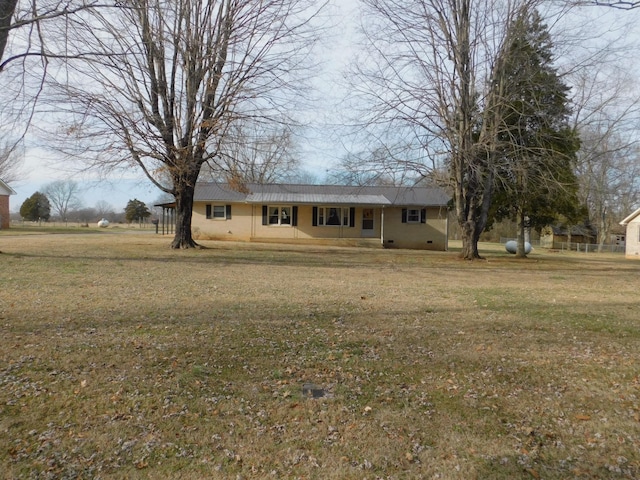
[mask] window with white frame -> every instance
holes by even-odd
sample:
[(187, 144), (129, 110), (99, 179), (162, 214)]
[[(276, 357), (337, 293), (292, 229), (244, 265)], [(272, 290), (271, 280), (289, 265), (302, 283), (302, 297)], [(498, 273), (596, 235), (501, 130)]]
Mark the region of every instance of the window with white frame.
[(286, 225), (288, 226), (292, 224), (292, 206), (273, 206), (269, 205), (268, 208), (268, 225)]
[(350, 226), (350, 208), (346, 207), (317, 207), (317, 226)]
[(420, 210), (418, 209), (407, 209), (407, 223), (420, 223), (421, 217)]
[(408, 208), (402, 208), (402, 223), (426, 223), (426, 209)]
[(231, 219), (231, 205), (216, 205), (206, 204), (206, 219), (223, 220), (227, 220)]

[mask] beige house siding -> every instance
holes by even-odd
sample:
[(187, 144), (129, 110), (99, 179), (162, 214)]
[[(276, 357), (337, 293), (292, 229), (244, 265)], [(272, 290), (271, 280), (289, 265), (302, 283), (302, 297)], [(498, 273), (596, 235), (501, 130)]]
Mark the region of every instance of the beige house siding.
[(640, 215), (633, 220), (627, 224), (627, 230), (625, 248), (625, 254), (627, 258), (636, 259), (640, 259)]
[(631, 259), (640, 259), (640, 208), (634, 212), (619, 223), (626, 228), (625, 243), (625, 257)]
[(345, 245), (360, 245), (415, 249), (438, 250), (443, 251), (447, 249), (447, 212), (444, 207), (426, 208), (426, 223), (402, 223), (402, 207), (373, 208), (373, 230), (363, 231), (363, 211), (369, 207), (355, 206), (354, 226), (313, 226), (313, 205), (297, 205), (297, 225), (262, 225), (262, 205), (242, 203), (230, 203), (231, 219), (206, 219), (207, 205), (226, 206), (221, 202), (194, 202), (192, 225), (194, 236), (199, 239), (247, 241), (272, 241)]
[(219, 206), (227, 207), (224, 202), (211, 202), (213, 203), (195, 202), (192, 215), (192, 229), (193, 233), (196, 238), (206, 238), (214, 240), (230, 240), (249, 241), (252, 234), (252, 205), (244, 204), (231, 204), (231, 219), (206, 219), (206, 205)]
[(384, 210), (384, 247), (391, 248), (422, 249), (443, 251), (447, 249), (447, 212), (445, 208), (426, 208), (426, 219), (425, 223), (402, 223), (402, 208), (389, 208)]

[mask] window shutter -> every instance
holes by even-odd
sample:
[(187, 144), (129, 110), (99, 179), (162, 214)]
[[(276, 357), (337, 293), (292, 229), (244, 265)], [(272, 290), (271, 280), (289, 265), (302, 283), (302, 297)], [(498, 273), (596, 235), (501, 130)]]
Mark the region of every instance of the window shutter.
[(404, 208), (402, 210), (402, 223), (407, 223), (407, 210), (408, 209)]
[(350, 208), (349, 219), (349, 227), (353, 228), (354, 226), (355, 228), (355, 208), (353, 207)]
[(267, 225), (268, 223), (268, 209), (267, 205), (263, 205), (262, 208), (262, 225)]
[(231, 220), (232, 217), (231, 212), (231, 205), (227, 205), (225, 206), (226, 218), (227, 220)]
[(297, 206), (293, 206), (292, 209), (292, 226), (297, 226), (298, 220), (298, 208)]
[(312, 226), (317, 226), (318, 224), (318, 207), (316, 206), (314, 206), (312, 210)]
[(206, 204), (206, 219), (211, 219), (212, 217), (212, 205), (210, 204)]
[(426, 223), (426, 208), (422, 208), (424, 209), (421, 209), (421, 213), (420, 220), (421, 223)]

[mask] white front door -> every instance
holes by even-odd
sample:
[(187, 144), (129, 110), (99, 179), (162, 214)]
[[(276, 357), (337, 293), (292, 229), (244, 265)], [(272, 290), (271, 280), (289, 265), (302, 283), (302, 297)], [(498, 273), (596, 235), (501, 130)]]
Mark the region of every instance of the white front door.
[(375, 237), (374, 226), (374, 208), (363, 208), (362, 227), (362, 237)]

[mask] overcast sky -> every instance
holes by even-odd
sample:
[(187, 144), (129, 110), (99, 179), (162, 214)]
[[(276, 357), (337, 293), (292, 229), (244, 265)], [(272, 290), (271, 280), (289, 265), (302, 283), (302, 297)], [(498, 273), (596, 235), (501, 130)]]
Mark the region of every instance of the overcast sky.
[[(324, 42), (318, 54), (319, 60), (323, 62), (322, 76), (315, 83), (321, 103), (318, 111), (309, 114), (309, 123), (312, 124), (300, 146), (303, 168), (321, 177), (346, 153), (340, 144), (341, 140), (337, 135), (331, 124), (336, 122), (342, 99), (346, 93), (340, 83), (343, 71), (353, 59), (356, 27), (359, 20), (357, 12), (357, 0), (330, 0), (328, 9), (334, 29), (332, 35), (327, 35), (328, 41)], [(25, 174), (22, 180), (11, 185), (18, 194), (11, 197), (11, 210), (16, 212), (26, 198), (53, 180), (73, 178), (83, 187), (82, 201), (85, 207), (93, 207), (99, 201), (106, 201), (117, 210), (123, 209), (129, 199), (136, 198), (146, 203), (154, 202), (163, 194), (157, 189), (138, 171), (133, 169), (124, 176), (115, 176), (106, 181), (100, 180), (94, 175), (90, 173), (83, 176), (70, 176), (69, 172), (60, 170), (53, 165), (57, 159), (55, 154), (46, 150), (43, 146), (37, 146), (28, 137), (26, 143), (26, 156), (23, 170)], [(590, 7), (589, 13), (601, 17), (621, 14), (613, 9), (602, 7)], [(640, 10), (624, 12), (625, 18), (629, 16), (640, 19)], [(636, 63), (640, 54), (637, 50), (629, 53), (632, 60)]]
[(104, 179), (100, 178), (96, 175), (86, 174), (70, 174), (55, 165), (56, 160), (55, 153), (36, 147), (26, 151), (21, 180), (10, 184), (17, 194), (10, 198), (11, 212), (18, 211), (23, 202), (34, 193), (41, 190), (49, 183), (56, 180), (64, 180), (71, 179), (77, 182), (82, 191), (80, 196), (83, 207), (94, 207), (98, 201), (104, 201), (110, 204), (116, 212), (123, 210), (128, 201), (135, 198), (146, 203), (155, 202), (162, 194), (141, 172), (133, 171), (125, 176), (119, 175)]

